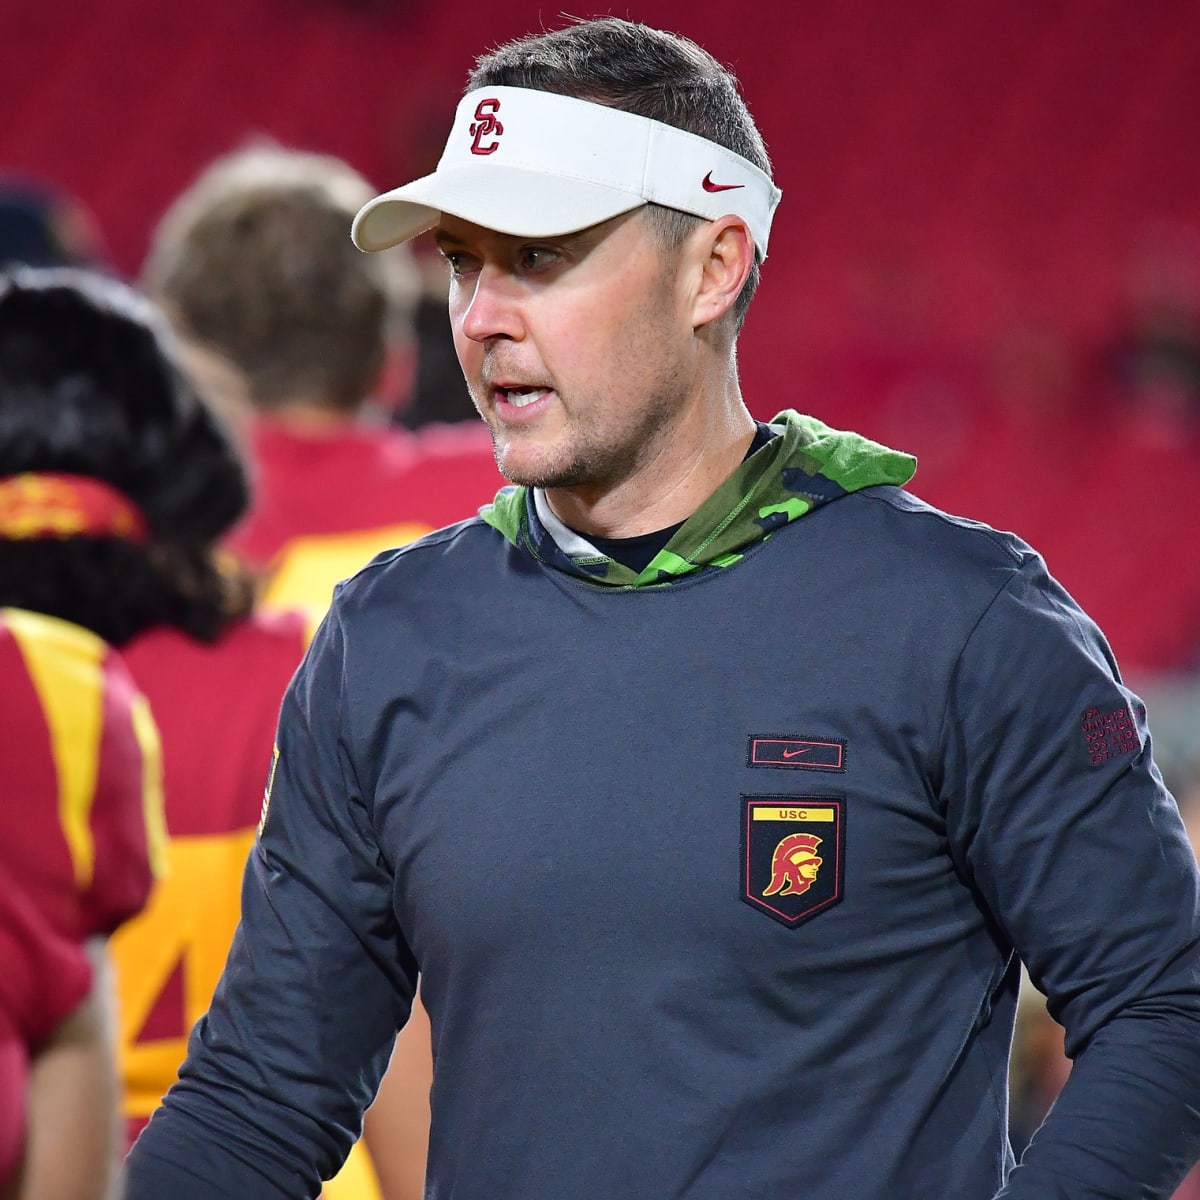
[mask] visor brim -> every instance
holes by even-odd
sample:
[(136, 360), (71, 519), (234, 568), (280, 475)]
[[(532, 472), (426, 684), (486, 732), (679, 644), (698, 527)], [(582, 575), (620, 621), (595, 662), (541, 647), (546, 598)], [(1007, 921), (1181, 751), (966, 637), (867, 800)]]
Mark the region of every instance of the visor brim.
[(586, 229), (647, 203), (642, 195), (581, 179), (558, 177), (512, 165), (489, 165), (473, 168), (443, 169), (376, 197), (357, 214), (352, 229), (352, 239), (361, 251), (378, 251), (394, 246), (436, 225), (444, 213), (494, 231), (520, 237), (558, 236)]

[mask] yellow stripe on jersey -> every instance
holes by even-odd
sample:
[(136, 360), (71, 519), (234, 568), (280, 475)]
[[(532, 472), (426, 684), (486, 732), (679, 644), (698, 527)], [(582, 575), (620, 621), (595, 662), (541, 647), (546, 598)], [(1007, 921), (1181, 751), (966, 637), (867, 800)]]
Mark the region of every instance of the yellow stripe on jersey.
[(380, 552), (409, 543), (430, 532), (432, 527), (426, 524), (407, 522), (384, 527), (335, 534), (298, 536), (288, 541), (276, 554), (273, 560), (268, 584), (261, 600), (271, 608), (303, 610), (307, 620), (306, 640), (310, 640), (330, 604), (334, 586), (358, 571)]
[(147, 855), (153, 875), (158, 878), (165, 874), (167, 831), (165, 813), (164, 778), (160, 735), (147, 698), (139, 692), (131, 701), (131, 719), (133, 732), (141, 753), (143, 768), (142, 792), (143, 812), (147, 843)]
[(86, 629), (56, 618), (15, 609), (5, 609), (5, 621), (18, 644), (47, 721), (58, 780), (58, 815), (71, 856), (77, 884), (84, 888), (92, 882), (95, 848), (89, 820), (96, 786), (103, 721), (103, 661), (108, 651), (107, 644)]

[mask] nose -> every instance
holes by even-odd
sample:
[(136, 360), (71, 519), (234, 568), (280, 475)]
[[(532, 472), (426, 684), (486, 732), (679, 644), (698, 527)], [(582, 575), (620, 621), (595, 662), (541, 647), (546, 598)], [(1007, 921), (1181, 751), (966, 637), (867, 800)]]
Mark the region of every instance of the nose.
[(524, 329), (520, 303), (520, 288), (512, 275), (490, 264), (485, 264), (475, 275), (468, 295), (461, 297), (465, 304), (461, 318), (462, 333), (469, 339), (478, 342), (486, 342), (498, 338), (518, 341), (523, 337)]

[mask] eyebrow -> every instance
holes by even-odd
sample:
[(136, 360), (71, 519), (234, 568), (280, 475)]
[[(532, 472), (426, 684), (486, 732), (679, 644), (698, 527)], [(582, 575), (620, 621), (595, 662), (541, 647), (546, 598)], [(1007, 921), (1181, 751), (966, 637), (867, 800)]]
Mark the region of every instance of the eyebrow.
[[(541, 244), (557, 245), (577, 253), (586, 254), (603, 240), (608, 231), (599, 232), (610, 224), (610, 220), (597, 225), (564, 234), (550, 235), (520, 235), (496, 233), (518, 245)], [(434, 242), (443, 254), (455, 250), (468, 250), (469, 246), (465, 240), (442, 228), (436, 228), (433, 234)]]
[(444, 254), (448, 249), (461, 248), (463, 244), (461, 240), (438, 228), (434, 233), (434, 240), (439, 250)]

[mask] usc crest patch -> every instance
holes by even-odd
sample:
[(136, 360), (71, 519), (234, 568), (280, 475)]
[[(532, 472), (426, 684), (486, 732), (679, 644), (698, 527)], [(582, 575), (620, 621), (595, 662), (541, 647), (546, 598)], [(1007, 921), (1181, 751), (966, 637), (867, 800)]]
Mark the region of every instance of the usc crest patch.
[(820, 797), (772, 796), (743, 796), (741, 899), (791, 928), (839, 903), (843, 897), (845, 821), (843, 800)]

